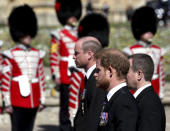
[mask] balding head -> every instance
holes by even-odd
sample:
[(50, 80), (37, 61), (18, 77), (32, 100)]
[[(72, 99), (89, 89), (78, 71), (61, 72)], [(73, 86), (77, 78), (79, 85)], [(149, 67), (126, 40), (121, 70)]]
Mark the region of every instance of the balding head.
[(100, 43), (99, 40), (94, 37), (90, 36), (85, 36), (87, 37), (83, 37), (78, 40), (81, 41), (85, 41), (83, 42), (90, 41), (97, 41), (95, 42)]
[(75, 49), (75, 54), (73, 58), (75, 59), (75, 64), (76, 62), (77, 67), (83, 68), (87, 70), (88, 70), (89, 67), (91, 67), (91, 65), (95, 64), (94, 55), (97, 51), (101, 49), (101, 47), (102, 47), (100, 43), (96, 38), (89, 36), (85, 37), (84, 37), (80, 39), (76, 42)]
[(98, 49), (99, 50), (101, 48), (101, 44), (95, 37), (87, 36), (88, 37), (84, 37), (78, 40), (77, 44), (80, 44), (82, 48), (83, 51), (86, 52), (90, 50), (91, 51), (94, 53), (96, 53)]

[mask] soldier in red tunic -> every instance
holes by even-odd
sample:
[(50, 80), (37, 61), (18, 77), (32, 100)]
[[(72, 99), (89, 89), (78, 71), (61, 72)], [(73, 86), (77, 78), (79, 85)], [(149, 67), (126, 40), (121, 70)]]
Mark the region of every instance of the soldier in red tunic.
[(60, 90), (60, 126), (61, 131), (69, 131), (71, 128), (71, 123), (73, 126), (73, 120), (77, 111), (79, 99), (79, 91), (82, 86), (83, 89), (83, 85), (82, 81), (84, 78), (84, 76), (81, 70), (77, 68), (73, 59), (73, 58), (75, 43), (77, 40), (77, 26), (76, 28), (77, 23), (81, 16), (82, 10), (81, 1), (79, 0), (56, 0), (55, 6), (57, 17), (59, 21), (62, 25), (63, 27), (56, 30), (51, 33), (51, 38), (50, 59), (50, 65), (52, 74), (52, 78), (57, 85), (59, 86)]
[(45, 56), (45, 52), (34, 48), (30, 45), (32, 38), (36, 37), (37, 31), (37, 21), (36, 16), (34, 12), (31, 7), (27, 5), (23, 5), (13, 9), (8, 19), (9, 26), (9, 30), (12, 38), (17, 44), (15, 47), (5, 51), (2, 53), (5, 57), (3, 61), (2, 82), (2, 91), (4, 107), (4, 112), (9, 113), (11, 117), (12, 131), (32, 131), (33, 129), (35, 119), (37, 111), (42, 109), (45, 101), (45, 97), (44, 95), (45, 87), (44, 89), (45, 84), (44, 79), (45, 79), (43, 65), (43, 57)]
[(163, 56), (166, 52), (166, 50), (156, 45), (152, 44), (152, 40), (157, 30), (157, 19), (153, 8), (144, 6), (144, 7), (139, 8), (135, 11), (133, 16), (132, 17), (131, 25), (132, 31), (134, 37), (138, 42), (135, 44), (129, 47), (123, 49), (123, 53), (124, 52), (128, 55), (136, 54), (138, 53), (142, 53), (147, 54), (151, 56), (154, 62), (154, 72), (151, 83), (155, 91), (159, 96), (161, 98), (163, 98), (164, 94), (163, 92), (164, 88), (165, 81), (164, 76), (163, 60)]
[[(1, 48), (3, 44), (3, 42), (4, 41), (0, 40), (0, 84), (1, 86), (1, 78), (2, 74), (1, 76), (2, 72), (1, 74), (2, 70), (2, 63), (3, 59), (2, 55)], [(2, 107), (0, 107), (0, 115), (2, 112)], [(1, 91), (1, 87), (0, 86), (0, 91)]]

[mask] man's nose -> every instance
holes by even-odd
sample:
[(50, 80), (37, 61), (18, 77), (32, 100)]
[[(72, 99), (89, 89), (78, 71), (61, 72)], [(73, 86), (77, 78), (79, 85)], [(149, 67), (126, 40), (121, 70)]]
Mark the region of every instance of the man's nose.
[(95, 78), (99, 75), (95, 72), (94, 75)]
[(77, 56), (73, 55), (73, 59), (77, 58), (75, 57)]

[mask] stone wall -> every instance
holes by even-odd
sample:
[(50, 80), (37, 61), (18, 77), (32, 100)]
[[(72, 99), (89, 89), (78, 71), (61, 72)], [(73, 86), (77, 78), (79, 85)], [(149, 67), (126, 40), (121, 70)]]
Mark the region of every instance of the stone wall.
[[(36, 12), (38, 19), (39, 25), (42, 26), (54, 26), (58, 24), (54, 8), (54, 4), (55, 0), (0, 0), (0, 24), (7, 24), (7, 19), (9, 14), (13, 7), (26, 3), (33, 7)], [(107, 3), (109, 6), (109, 21), (112, 22), (125, 22), (126, 20), (125, 11), (128, 6), (132, 6), (134, 8), (138, 7), (145, 4), (146, 0), (82, 0), (83, 6), (83, 16), (85, 13), (85, 8), (87, 1), (91, 1), (93, 6), (97, 11), (101, 12), (102, 6), (103, 8), (104, 3)]]

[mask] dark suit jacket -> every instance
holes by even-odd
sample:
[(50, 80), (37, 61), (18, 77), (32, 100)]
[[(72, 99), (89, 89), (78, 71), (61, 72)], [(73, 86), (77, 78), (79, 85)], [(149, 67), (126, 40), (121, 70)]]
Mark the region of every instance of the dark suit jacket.
[(136, 101), (134, 97), (130, 93), (127, 87), (125, 86), (118, 90), (111, 98), (108, 103), (106, 103), (105, 107), (103, 112), (108, 113), (108, 117), (107, 119), (108, 121), (104, 124), (106, 125), (99, 125), (98, 127), (98, 131), (136, 131), (137, 127), (138, 112), (137, 107)]
[(160, 100), (160, 99), (154, 91), (152, 86), (150, 86), (142, 91), (136, 98), (139, 110), (139, 120), (138, 131), (165, 131), (165, 123), (166, 121), (164, 108)]
[(80, 101), (79, 107), (75, 118), (74, 121), (74, 130), (77, 131), (97, 131), (97, 127), (99, 120), (99, 118), (103, 102), (104, 98), (105, 94), (106, 95), (105, 91), (102, 90), (96, 87), (96, 81), (94, 76), (94, 71), (93, 71), (86, 83), (85, 87), (86, 91), (85, 100), (85, 111), (83, 115), (82, 108), (82, 101)]

